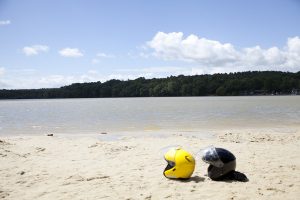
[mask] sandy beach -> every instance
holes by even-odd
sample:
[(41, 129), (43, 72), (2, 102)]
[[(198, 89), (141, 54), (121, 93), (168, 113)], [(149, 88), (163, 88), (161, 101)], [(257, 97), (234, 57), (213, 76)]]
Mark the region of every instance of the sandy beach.
[[(1, 136), (0, 141), (0, 198), (5, 199), (271, 199), (297, 199), (300, 195), (300, 130), (296, 128), (294, 132), (288, 133), (258, 131), (227, 131), (215, 133), (212, 137), (203, 138), (190, 134), (173, 133), (163, 137), (153, 137), (149, 134), (142, 137), (124, 136), (116, 140), (107, 140), (105, 135), (69, 136), (55, 134), (51, 137), (45, 135), (39, 136)], [(237, 171), (242, 172), (249, 178), (249, 182), (221, 181), (217, 182), (209, 179), (205, 174), (208, 166), (198, 159), (193, 177), (186, 181), (179, 181), (167, 179), (162, 174), (166, 164), (159, 152), (162, 147), (177, 144), (194, 154), (200, 149), (212, 144), (216, 146), (225, 148), (234, 153), (237, 159)]]

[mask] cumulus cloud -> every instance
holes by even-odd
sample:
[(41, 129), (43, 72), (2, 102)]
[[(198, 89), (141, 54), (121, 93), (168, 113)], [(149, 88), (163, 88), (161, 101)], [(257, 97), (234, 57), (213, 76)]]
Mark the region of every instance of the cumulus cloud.
[(83, 53), (77, 48), (63, 48), (65, 49), (61, 49), (59, 52), (60, 55), (66, 57), (82, 57), (83, 55)]
[(32, 46), (25, 46), (22, 50), (25, 55), (28, 56), (38, 55), (39, 53), (46, 52), (49, 50), (49, 47), (45, 45), (34, 45)]
[(300, 61), (300, 38), (298, 37), (292, 37), (294, 38), (289, 38), (287, 44), (287, 49), (286, 51), (288, 52), (286, 56), (287, 56), (287, 65), (296, 67), (298, 65), (299, 67)]
[(0, 26), (8, 25), (12, 23), (11, 22), (10, 20), (0, 20)]
[(209, 40), (205, 38), (199, 38), (195, 35), (191, 35), (184, 39), (182, 32), (175, 32), (167, 34), (168, 33), (158, 32), (150, 42), (148, 42), (148, 46), (155, 50), (155, 55), (163, 58), (169, 60), (177, 59), (179, 60), (200, 62), (210, 64), (210, 63), (227, 62), (236, 60), (238, 54), (232, 45), (228, 43), (223, 44), (217, 41)]
[(218, 41), (201, 38), (195, 35), (190, 35), (185, 38), (182, 32), (174, 32), (170, 33), (158, 32), (151, 41), (147, 42), (146, 44), (152, 51), (153, 49), (152, 55), (165, 60), (180, 60), (186, 62), (191, 62), (200, 66), (209, 67), (208, 71), (213, 72), (231, 71), (252, 70), (286, 70), (295, 71), (300, 70), (300, 38), (298, 37), (288, 38), (288, 40), (285, 47), (281, 48), (275, 47), (264, 49), (259, 46), (249, 47), (240, 49), (236, 49), (231, 43), (222, 43)]

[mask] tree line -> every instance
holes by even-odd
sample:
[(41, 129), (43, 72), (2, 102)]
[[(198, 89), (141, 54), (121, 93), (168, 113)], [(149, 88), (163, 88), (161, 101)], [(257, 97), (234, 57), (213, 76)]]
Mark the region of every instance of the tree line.
[(200, 75), (186, 76), (182, 75), (163, 78), (146, 79), (142, 77), (132, 80), (128, 80), (124, 81), (115, 79), (104, 82), (76, 83), (58, 88), (26, 89), (22, 89), (8, 90), (4, 89), (0, 90), (0, 99), (34, 99), (57, 98), (90, 98), (113, 97), (154, 97), (177, 96), (226, 96), (249, 95), (270, 95), (293, 94), (300, 94), (300, 71), (296, 73), (289, 72), (269, 71), (251, 71), (247, 72), (228, 73), (208, 75)]

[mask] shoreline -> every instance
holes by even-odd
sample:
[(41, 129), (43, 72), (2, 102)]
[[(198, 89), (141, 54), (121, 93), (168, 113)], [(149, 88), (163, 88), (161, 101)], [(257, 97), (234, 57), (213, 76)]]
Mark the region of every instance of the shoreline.
[(290, 125), (292, 126), (284, 125), (286, 126), (279, 125), (281, 126), (255, 127), (257, 128), (241, 127), (230, 128), (219, 126), (221, 127), (208, 129), (209, 128), (188, 129), (184, 129), (180, 130), (176, 129), (164, 129), (134, 130), (128, 130), (120, 131), (116, 130), (106, 131), (71, 131), (68, 132), (64, 131), (36, 131), (33, 133), (26, 133), (30, 131), (26, 131), (25, 133), (11, 132), (13, 133), (0, 133), (0, 138), (21, 137), (26, 137), (47, 136), (47, 134), (52, 134), (56, 136), (65, 137), (89, 137), (101, 139), (107, 137), (112, 137), (122, 139), (123, 137), (128, 138), (159, 137), (168, 138), (166, 137), (183, 136), (191, 136), (204, 139), (209, 138), (207, 139), (213, 138), (220, 134), (231, 133), (238, 133), (243, 134), (247, 133), (262, 134), (266, 133), (271, 134), (283, 134), (300, 133), (300, 125)]
[(67, 99), (65, 100), (71, 99), (69, 100), (80, 99), (125, 99), (133, 99), (137, 98), (138, 99), (145, 98), (149, 99), (147, 98), (200, 98), (219, 97), (217, 98), (244, 97), (246, 98), (251, 97), (288, 97), (292, 96), (299, 97), (300, 95), (300, 94), (268, 94), (262, 95), (264, 94), (260, 95), (230, 95), (220, 96), (216, 95), (196, 96), (149, 96), (143, 97), (139, 96), (133, 97), (77, 97), (71, 98), (73, 97), (59, 98), (0, 98), (0, 101), (8, 101), (13, 100), (11, 101), (26, 100), (62, 100)]
[[(52, 137), (43, 135), (37, 136), (30, 136), (26, 135), (10, 137), (0, 136), (0, 173), (0, 197), (6, 199), (152, 199), (270, 199), (296, 199), (300, 194), (300, 160), (299, 156), (300, 136), (299, 128), (294, 133), (276, 133), (272, 132), (264, 133), (257, 131), (247, 132), (217, 132), (215, 137), (207, 138), (194, 137), (193, 135), (177, 134), (166, 137), (152, 137), (148, 135), (141, 137), (124, 137), (117, 140), (104, 140), (99, 137), (64, 137), (58, 134)], [(194, 155), (202, 148), (211, 145), (225, 148), (233, 152), (237, 159), (237, 166), (236, 170), (243, 173), (249, 178), (249, 183), (213, 181), (204, 175), (208, 165), (199, 160), (196, 161), (196, 167), (192, 178), (187, 181), (179, 181), (167, 179), (161, 174), (167, 164), (158, 152), (163, 148), (172, 145), (180, 145)]]

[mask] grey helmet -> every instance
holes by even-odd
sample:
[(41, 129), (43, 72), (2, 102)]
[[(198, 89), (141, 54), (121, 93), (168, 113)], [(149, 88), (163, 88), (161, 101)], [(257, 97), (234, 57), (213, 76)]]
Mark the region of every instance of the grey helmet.
[(232, 172), (234, 172), (236, 168), (236, 159), (234, 155), (229, 151), (225, 149), (221, 148), (216, 148), (212, 146), (210, 146), (202, 151), (202, 160), (207, 163), (210, 164), (208, 168), (208, 176), (213, 180), (219, 180), (221, 179)]

